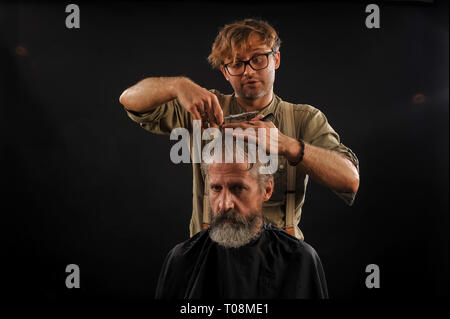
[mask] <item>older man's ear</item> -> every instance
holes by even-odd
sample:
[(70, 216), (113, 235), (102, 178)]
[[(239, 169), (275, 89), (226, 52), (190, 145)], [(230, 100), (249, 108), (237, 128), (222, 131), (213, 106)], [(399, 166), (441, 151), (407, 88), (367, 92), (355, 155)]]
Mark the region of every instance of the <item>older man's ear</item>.
[(273, 178), (270, 178), (267, 182), (265, 188), (263, 189), (264, 193), (264, 195), (263, 197), (264, 201), (268, 201), (270, 198), (273, 192), (274, 184)]

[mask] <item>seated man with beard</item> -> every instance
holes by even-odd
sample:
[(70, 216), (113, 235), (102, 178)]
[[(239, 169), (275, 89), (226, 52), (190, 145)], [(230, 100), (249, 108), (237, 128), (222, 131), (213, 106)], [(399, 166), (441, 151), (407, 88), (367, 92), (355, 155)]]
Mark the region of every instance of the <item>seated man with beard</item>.
[[(249, 161), (247, 152), (243, 148), (245, 163), (224, 163), (215, 160), (212, 164), (202, 164), (209, 191), (211, 222), (210, 228), (202, 231), (191, 238), (177, 245), (170, 251), (163, 264), (156, 291), (156, 299), (222, 299), (245, 298), (265, 299), (272, 298), (328, 298), (328, 293), (323, 268), (316, 252), (311, 246), (263, 220), (262, 213), (262, 204), (270, 198), (274, 187), (272, 175), (261, 174), (262, 163), (257, 160), (255, 164)], [(237, 152), (237, 148), (235, 144), (232, 151)]]

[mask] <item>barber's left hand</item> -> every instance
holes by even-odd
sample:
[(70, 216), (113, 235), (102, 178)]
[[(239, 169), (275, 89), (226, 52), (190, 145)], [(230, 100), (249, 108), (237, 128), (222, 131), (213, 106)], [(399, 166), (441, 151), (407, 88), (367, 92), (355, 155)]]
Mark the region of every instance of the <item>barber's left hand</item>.
[[(288, 141), (289, 137), (281, 133), (271, 121), (260, 121), (265, 116), (261, 115), (258, 115), (249, 121), (237, 122), (224, 124), (222, 127), (224, 128), (241, 128), (244, 132), (239, 132), (233, 131), (233, 135), (237, 138), (241, 138), (249, 142), (259, 144), (258, 128), (265, 128), (265, 141), (264, 145), (261, 145), (268, 154), (270, 149), (273, 154), (284, 155), (285, 151), (285, 146)], [(250, 130), (255, 134), (248, 134), (244, 131), (249, 128), (254, 130)], [(270, 134), (271, 129), (275, 130), (276, 134)], [(271, 150), (270, 145), (273, 145), (273, 149)], [(275, 136), (279, 137), (277, 142)]]

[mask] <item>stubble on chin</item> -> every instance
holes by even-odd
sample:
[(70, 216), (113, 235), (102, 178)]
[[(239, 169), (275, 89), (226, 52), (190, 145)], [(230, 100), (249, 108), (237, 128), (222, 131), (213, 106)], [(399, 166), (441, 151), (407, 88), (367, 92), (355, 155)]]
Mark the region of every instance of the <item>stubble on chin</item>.
[(239, 92), (238, 96), (242, 97), (246, 99), (253, 100), (260, 98), (268, 94), (269, 94), (270, 90), (271, 90), (271, 86), (267, 87), (266, 86), (264, 82), (260, 82), (261, 88), (256, 88), (252, 89), (248, 88), (244, 85), (241, 86)]
[(267, 92), (266, 90), (263, 90), (259, 92), (247, 92), (244, 90), (242, 95), (244, 98), (252, 100), (263, 97), (264, 96), (268, 93)]

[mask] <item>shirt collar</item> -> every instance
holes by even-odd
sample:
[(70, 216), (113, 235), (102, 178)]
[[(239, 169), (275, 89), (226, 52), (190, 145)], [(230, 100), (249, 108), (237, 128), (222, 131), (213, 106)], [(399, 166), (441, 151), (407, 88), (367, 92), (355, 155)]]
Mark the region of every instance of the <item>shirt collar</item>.
[[(275, 107), (279, 101), (279, 98), (274, 94), (273, 93), (273, 97), (270, 103), (259, 112), (258, 114), (265, 116), (269, 114), (274, 112)], [(235, 96), (235, 92), (232, 95), (232, 112), (229, 114), (237, 114), (246, 112), (246, 111), (238, 102)]]

